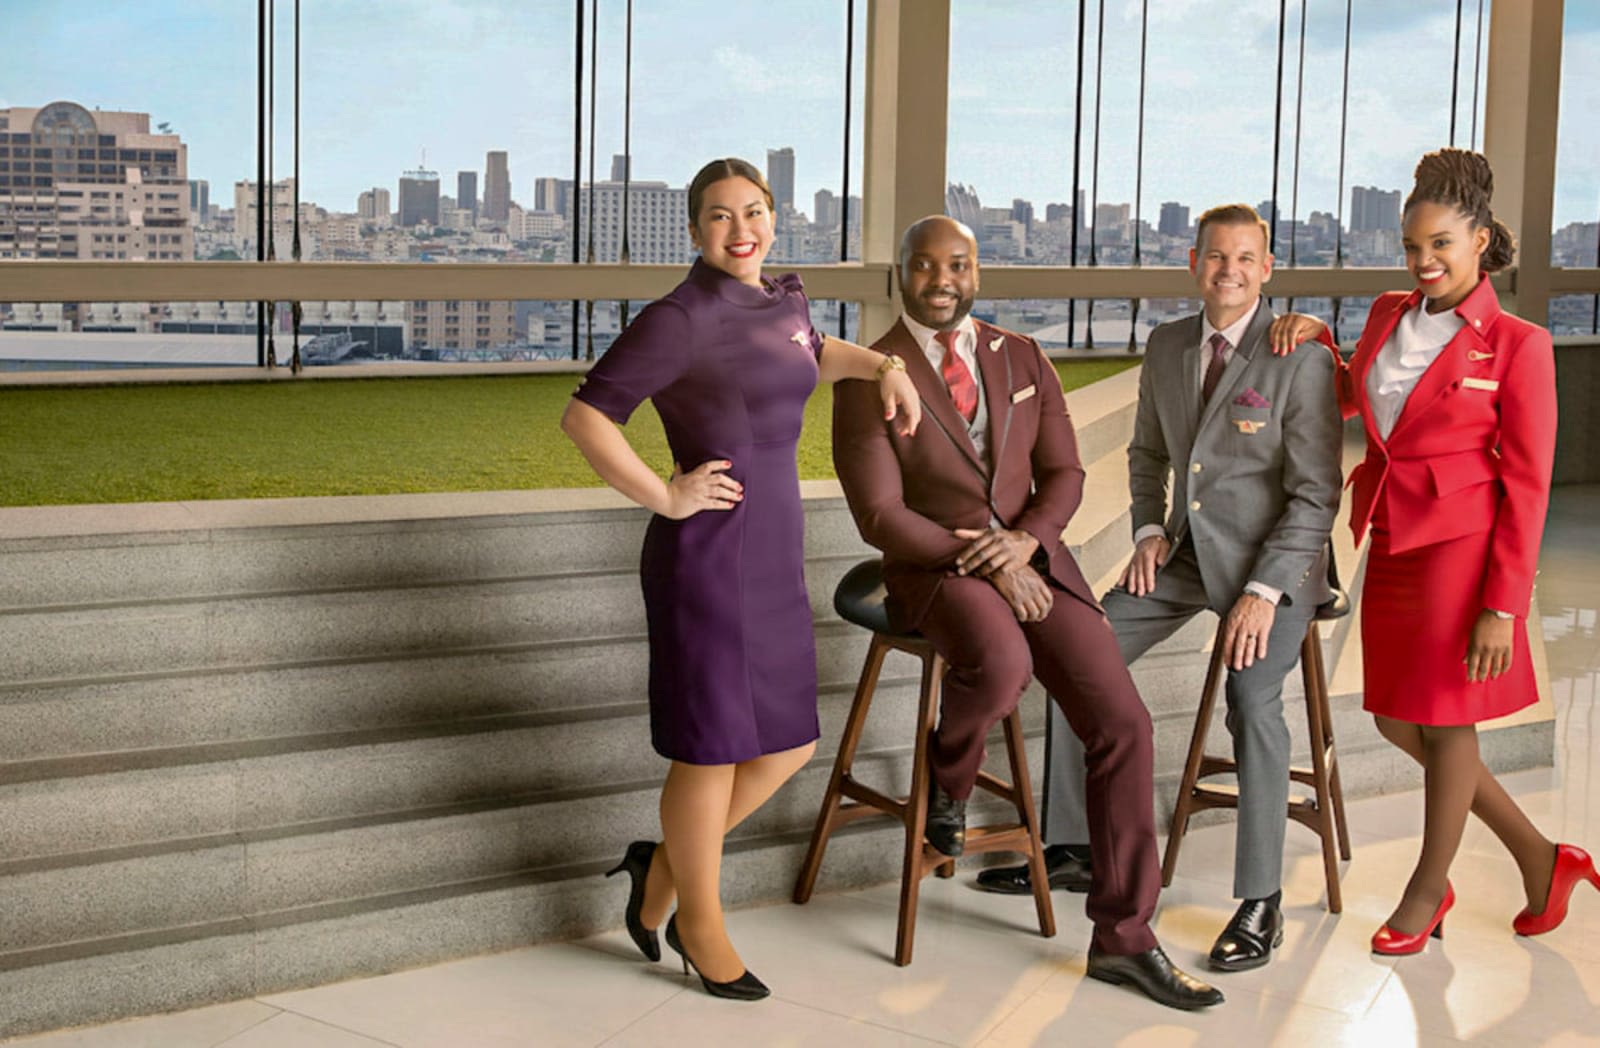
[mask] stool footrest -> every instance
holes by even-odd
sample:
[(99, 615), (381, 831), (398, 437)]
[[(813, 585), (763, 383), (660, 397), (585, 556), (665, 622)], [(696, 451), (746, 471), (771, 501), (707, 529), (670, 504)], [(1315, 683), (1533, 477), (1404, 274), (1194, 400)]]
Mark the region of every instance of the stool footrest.
[[(839, 790), (842, 795), (856, 802), (858, 806), (873, 809), (882, 814), (904, 821), (907, 810), (907, 803), (904, 799), (893, 798), (873, 788), (866, 786), (848, 776), (840, 778)], [(855, 810), (841, 805), (840, 811)]]

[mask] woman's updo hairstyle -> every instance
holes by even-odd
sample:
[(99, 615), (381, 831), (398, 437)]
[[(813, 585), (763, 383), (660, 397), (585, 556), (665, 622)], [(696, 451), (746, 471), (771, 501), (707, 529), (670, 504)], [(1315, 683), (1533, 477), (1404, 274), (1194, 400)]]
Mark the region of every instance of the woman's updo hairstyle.
[(1506, 225), (1495, 217), (1490, 205), (1493, 189), (1493, 174), (1486, 158), (1477, 152), (1453, 148), (1445, 148), (1423, 155), (1415, 170), (1413, 188), (1403, 207), (1407, 212), (1417, 203), (1428, 202), (1451, 207), (1471, 220), (1474, 228), (1487, 228), (1490, 232), (1489, 244), (1481, 256), (1481, 266), (1485, 271), (1494, 272), (1508, 267), (1513, 261), (1515, 250), (1514, 238)]
[(728, 178), (744, 178), (752, 182), (761, 190), (769, 209), (775, 211), (775, 203), (773, 193), (759, 169), (748, 161), (734, 157), (712, 160), (700, 169), (690, 183), (687, 195), (688, 217), (691, 227), (697, 224), (705, 192), (713, 184)]

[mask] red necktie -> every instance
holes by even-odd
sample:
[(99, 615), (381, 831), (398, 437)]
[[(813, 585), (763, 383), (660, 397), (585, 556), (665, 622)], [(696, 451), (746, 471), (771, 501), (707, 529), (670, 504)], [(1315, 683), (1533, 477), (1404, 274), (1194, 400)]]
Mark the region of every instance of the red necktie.
[(1219, 381), (1225, 366), (1224, 355), (1229, 345), (1226, 338), (1219, 332), (1214, 334), (1208, 342), (1211, 353), (1210, 359), (1204, 374), (1202, 388), (1202, 407), (1208, 402)]
[(970, 425), (977, 413), (978, 393), (972, 373), (956, 351), (954, 344), (959, 334), (955, 331), (937, 331), (935, 337), (945, 350), (940, 370), (955, 407)]

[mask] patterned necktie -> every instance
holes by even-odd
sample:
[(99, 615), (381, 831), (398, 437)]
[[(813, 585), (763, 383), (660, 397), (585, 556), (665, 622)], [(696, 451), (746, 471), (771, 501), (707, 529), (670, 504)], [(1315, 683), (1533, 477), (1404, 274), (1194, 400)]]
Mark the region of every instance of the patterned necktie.
[(1229, 346), (1227, 339), (1219, 332), (1214, 334), (1208, 342), (1211, 354), (1203, 379), (1202, 388), (1202, 408), (1208, 403), (1219, 381), (1225, 366), (1224, 355)]
[(945, 350), (940, 369), (943, 378), (949, 390), (954, 405), (969, 424), (973, 422), (977, 413), (978, 392), (972, 373), (955, 349), (955, 341), (959, 334), (955, 331), (937, 331), (935, 337)]

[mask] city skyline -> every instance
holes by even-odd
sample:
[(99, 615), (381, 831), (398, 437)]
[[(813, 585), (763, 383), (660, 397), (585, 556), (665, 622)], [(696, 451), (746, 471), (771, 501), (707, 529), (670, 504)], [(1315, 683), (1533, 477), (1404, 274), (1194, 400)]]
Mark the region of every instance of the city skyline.
[[(476, 171), (483, 187), (487, 151), (508, 152), (512, 199), (532, 208), (535, 178), (572, 178), (572, 9), (564, 4), (526, 10), (505, 0), (397, 1), (375, 20), (370, 7), (347, 0), (316, 5), (303, 14), (302, 196), (341, 213), (355, 210), (358, 193), (379, 185), (395, 190), (401, 173), (421, 163), (439, 172)], [(780, 33), (758, 12), (687, 0), (666, 10), (635, 11), (632, 156), (635, 175), (681, 186), (706, 157), (733, 153), (763, 164), (769, 147), (795, 149), (794, 197), (804, 211), (819, 188), (839, 193), (843, 108), (843, 4), (818, 4), (788, 20)], [(15, 0), (1, 18), (38, 45), (17, 51), (0, 107), (72, 100), (90, 107), (147, 111), (182, 135), (190, 153), (190, 177), (221, 185), (255, 177), (255, 13), (219, 0), (86, 13), (36, 0)], [(1162, 201), (1181, 200), (1198, 209), (1222, 200), (1270, 197), (1277, 5), (1188, 2), (1151, 5), (1141, 218), (1155, 226)], [(954, 0), (948, 180), (972, 184), (991, 206), (1027, 198), (1038, 208), (1070, 200), (1076, 12), (1044, 14), (1019, 0)], [(1347, 211), (1351, 186), (1404, 187), (1417, 154), (1447, 139), (1452, 2), (1430, 0), (1398, 13), (1355, 7), (1349, 153), (1343, 207), (1335, 202), (1337, 129), (1308, 130), (1302, 147), (1298, 214)], [(1094, 4), (1086, 38), (1081, 186), (1092, 202), (1133, 202), (1139, 3), (1106, 6), (1104, 99), (1094, 99)], [(1571, 65), (1563, 79), (1555, 226), (1594, 219), (1600, 208), (1600, 139), (1575, 116), (1600, 104), (1600, 77)], [(601, 8), (595, 178), (605, 179), (612, 154), (622, 152), (621, 4)], [(1339, 87), (1344, 5), (1310, 5), (1304, 106), (1324, 124)], [(290, 176), (289, 23), (279, 9), (276, 178)], [(1278, 198), (1287, 217), (1293, 193), (1291, 159), (1298, 12), (1292, 12), (1287, 41), (1285, 139)], [(1569, 55), (1600, 44), (1600, 12), (1567, 6)], [(859, 194), (864, 25), (857, 25), (851, 191)], [(1473, 18), (1463, 29), (1464, 97), (1458, 103), (1458, 142), (1469, 135)], [(1227, 86), (1209, 94), (1199, 69), (1243, 57)], [(107, 61), (68, 69), (49, 56), (82, 51), (86, 44)], [(151, 38), (184, 50), (185, 61), (171, 63), (138, 43)], [(1097, 100), (1101, 124), (1098, 196), (1094, 194), (1091, 148)], [(1445, 49), (1417, 78), (1416, 50)], [(1195, 145), (1196, 111), (1211, 120), (1203, 149)], [(1014, 69), (1051, 68), (1051, 76), (1015, 78)], [(1228, 158), (1224, 164), (1197, 162), (1210, 151)], [(672, 83), (674, 92), (648, 90), (650, 83)], [(1228, 24), (1228, 35), (1198, 30)]]

